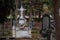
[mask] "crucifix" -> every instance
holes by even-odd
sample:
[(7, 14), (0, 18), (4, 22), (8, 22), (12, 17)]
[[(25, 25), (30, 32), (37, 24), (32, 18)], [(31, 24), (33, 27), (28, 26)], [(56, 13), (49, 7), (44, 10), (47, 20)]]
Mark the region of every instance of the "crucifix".
[(25, 10), (21, 4), (21, 8), (17, 10), (21, 12), (21, 14), (20, 18), (23, 19), (24, 17), (23, 18), (23, 13), (26, 9)]
[(19, 24), (22, 25), (25, 23), (25, 19), (23, 13), (26, 9), (25, 10), (21, 4), (21, 8), (17, 10), (20, 11), (20, 15), (21, 15), (19, 18)]

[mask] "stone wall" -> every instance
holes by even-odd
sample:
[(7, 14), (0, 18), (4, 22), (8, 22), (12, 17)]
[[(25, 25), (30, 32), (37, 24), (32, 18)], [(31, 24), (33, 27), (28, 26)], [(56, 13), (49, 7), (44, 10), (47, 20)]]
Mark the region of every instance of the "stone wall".
[(40, 31), (41, 27), (40, 22), (37, 27), (37, 25), (34, 27), (32, 27), (32, 33), (31, 31), (32, 35), (32, 38), (15, 38), (18, 40), (39, 40), (41, 35), (40, 36)]
[(31, 32), (32, 34), (32, 38), (13, 38), (12, 36), (12, 32), (11, 34), (12, 30), (12, 22), (4, 22), (4, 24), (3, 25), (1, 24), (0, 26), (3, 26), (3, 28), (5, 28), (1, 30), (4, 30), (5, 37), (4, 34), (2, 38), (0, 38), (2, 40), (6, 39), (7, 40), (36, 40), (40, 39), (40, 31), (41, 27), (40, 23), (35, 24), (34, 28), (33, 26), (32, 28), (32, 32)]

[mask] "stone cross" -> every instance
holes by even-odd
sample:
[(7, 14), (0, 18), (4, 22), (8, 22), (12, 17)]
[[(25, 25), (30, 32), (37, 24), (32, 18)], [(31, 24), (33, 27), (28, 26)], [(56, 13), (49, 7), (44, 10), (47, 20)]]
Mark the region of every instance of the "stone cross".
[(23, 13), (26, 9), (25, 10), (21, 4), (21, 8), (17, 10), (21, 12), (21, 14), (20, 18), (24, 18), (23, 15)]
[[(26, 23), (24, 22), (26, 22), (24, 17), (23, 14), (23, 13), (26, 9), (25, 10), (21, 4), (21, 8), (17, 10), (20, 11), (21, 16), (19, 18), (19, 24), (22, 25)], [(23, 20), (22, 21), (22, 19), (23, 19)]]

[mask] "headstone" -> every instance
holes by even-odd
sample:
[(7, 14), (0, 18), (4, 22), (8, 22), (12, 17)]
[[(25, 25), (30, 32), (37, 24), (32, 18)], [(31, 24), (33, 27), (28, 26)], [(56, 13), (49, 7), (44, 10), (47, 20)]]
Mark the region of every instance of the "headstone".
[(16, 30), (16, 38), (25, 38), (23, 37), (27, 38), (31, 38), (31, 30), (27, 30), (28, 28), (28, 27), (24, 30)]

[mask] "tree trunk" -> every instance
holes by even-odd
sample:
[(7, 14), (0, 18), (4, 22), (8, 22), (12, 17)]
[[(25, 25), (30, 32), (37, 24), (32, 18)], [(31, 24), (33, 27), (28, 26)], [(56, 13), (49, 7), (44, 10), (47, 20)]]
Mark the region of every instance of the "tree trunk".
[(56, 40), (60, 40), (60, 21), (59, 10), (59, 0), (54, 0), (54, 15), (56, 23)]

